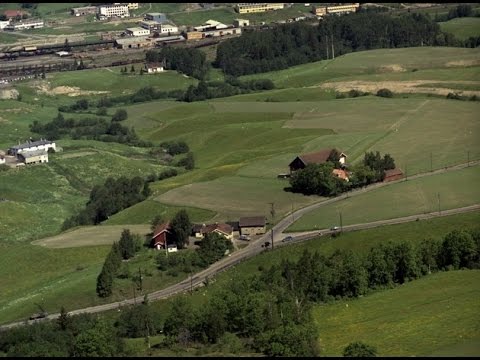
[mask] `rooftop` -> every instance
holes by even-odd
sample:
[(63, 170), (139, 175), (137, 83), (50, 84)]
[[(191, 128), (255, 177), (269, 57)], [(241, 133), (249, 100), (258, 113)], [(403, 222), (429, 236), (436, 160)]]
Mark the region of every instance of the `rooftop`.
[(261, 227), (265, 226), (266, 222), (266, 220), (265, 216), (255, 216), (251, 217), (243, 217), (239, 219), (239, 226), (242, 227), (255, 227), (259, 226)]
[(49, 144), (53, 144), (54, 142), (43, 139), (42, 139), (38, 141), (28, 141), (25, 143), (10, 147), (10, 149), (14, 149), (19, 150), (23, 149), (37, 146), (42, 145)]
[(24, 159), (43, 155), (47, 155), (47, 151), (43, 150), (37, 150), (33, 151), (23, 152), (18, 155), (21, 155)]
[(149, 38), (149, 36), (140, 36), (136, 37), (130, 37), (118, 39), (116, 39), (117, 44), (125, 45), (130, 44), (150, 41)]

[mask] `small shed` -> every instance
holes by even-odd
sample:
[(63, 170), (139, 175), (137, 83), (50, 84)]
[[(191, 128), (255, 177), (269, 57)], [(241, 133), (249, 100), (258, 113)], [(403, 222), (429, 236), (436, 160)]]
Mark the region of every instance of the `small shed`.
[(383, 181), (383, 182), (387, 182), (401, 179), (402, 177), (403, 179), (403, 172), (398, 168), (393, 168), (395, 169), (387, 170), (385, 172), (385, 177)]

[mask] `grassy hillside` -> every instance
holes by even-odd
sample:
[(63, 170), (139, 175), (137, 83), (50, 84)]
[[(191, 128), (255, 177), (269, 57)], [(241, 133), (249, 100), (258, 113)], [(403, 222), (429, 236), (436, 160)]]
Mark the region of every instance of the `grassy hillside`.
[(455, 356), (480, 356), (480, 329), (478, 325), (479, 320), (480, 304), (477, 300), (480, 295), (480, 270), (465, 270), (434, 274), (393, 289), (379, 292), (354, 300), (348, 300), (325, 306), (317, 306), (313, 313), (319, 328), (319, 341), (322, 347), (322, 354), (326, 356), (342, 356), (343, 350), (350, 342), (360, 341), (376, 347), (379, 356), (426, 356), (434, 354), (438, 356), (452, 354), (449, 349), (454, 349)]
[(461, 18), (457, 18), (444, 22), (439, 23), (441, 30), (454, 34), (458, 38), (463, 40), (472, 37), (480, 36), (480, 18), (474, 17), (465, 17)]
[(343, 225), (355, 224), (411, 215), (438, 211), (438, 194), (440, 194), (440, 208), (444, 210), (477, 204), (480, 197), (480, 192), (476, 185), (480, 180), (480, 168), (477, 166), (465, 169), (397, 183), (384, 187), (322, 207), (303, 216), (290, 227), (287, 231), (302, 231), (329, 228), (334, 225), (339, 225), (339, 213), (342, 212)]

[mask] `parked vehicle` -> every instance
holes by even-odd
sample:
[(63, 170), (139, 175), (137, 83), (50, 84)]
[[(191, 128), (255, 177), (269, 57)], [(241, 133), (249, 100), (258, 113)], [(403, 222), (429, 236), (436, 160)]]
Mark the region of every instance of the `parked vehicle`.
[(334, 226), (329, 230), (335, 231), (339, 229), (339, 227), (338, 226)]
[(249, 241), (250, 239), (250, 237), (246, 235), (242, 235), (238, 238), (241, 240), (244, 240)]
[(281, 241), (284, 242), (288, 242), (293, 240), (293, 237), (292, 236), (288, 236), (286, 237)]

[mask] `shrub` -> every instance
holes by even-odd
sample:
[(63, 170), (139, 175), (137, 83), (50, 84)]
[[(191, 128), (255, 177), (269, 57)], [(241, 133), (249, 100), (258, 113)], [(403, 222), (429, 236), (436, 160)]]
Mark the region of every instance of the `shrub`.
[(375, 357), (377, 352), (375, 347), (365, 344), (361, 342), (353, 342), (355, 343), (351, 343), (344, 349), (343, 356), (346, 357)]
[(376, 95), (380, 97), (391, 98), (393, 97), (393, 92), (391, 90), (384, 88), (378, 90)]

